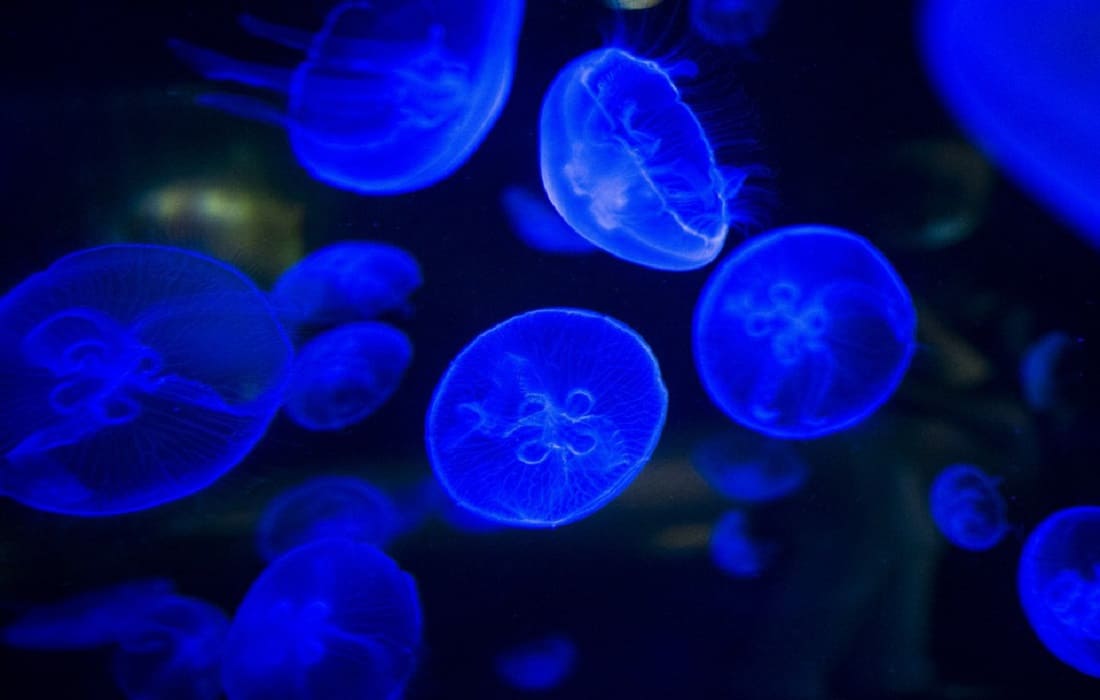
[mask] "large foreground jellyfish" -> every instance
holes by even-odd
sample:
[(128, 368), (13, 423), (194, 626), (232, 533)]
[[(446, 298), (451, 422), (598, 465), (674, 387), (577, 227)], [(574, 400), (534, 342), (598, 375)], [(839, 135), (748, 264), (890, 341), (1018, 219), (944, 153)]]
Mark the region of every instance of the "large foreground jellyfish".
[(321, 540), (293, 550), (270, 565), (248, 591), (233, 620), (226, 643), (223, 661), (223, 685), (229, 700), (345, 700), (349, 698), (398, 698), (412, 673), (421, 637), (421, 612), (415, 581), (384, 553), (369, 545), (341, 539)]
[(782, 498), (801, 488), (809, 476), (809, 466), (790, 442), (771, 438), (751, 431), (737, 429), (726, 431), (699, 442), (693, 449), (691, 458), (692, 464), (709, 485), (725, 497), (744, 503), (762, 503)]
[(615, 256), (648, 267), (667, 270), (689, 270), (704, 266), (717, 256), (740, 206), (736, 199), (746, 177), (746, 171), (719, 167), (712, 144), (696, 114), (683, 100), (668, 67), (617, 48), (606, 48), (584, 54), (562, 69), (544, 97), (540, 125), (540, 155), (543, 184), (552, 203), (564, 219), (585, 238)]
[(291, 146), (301, 165), (320, 181), (361, 193), (392, 194), (420, 189), (445, 178), (465, 162), (483, 140), (501, 112), (510, 89), (524, 4), (522, 0), (477, 0), (451, 3), (428, 0), (374, 0), (342, 3), (330, 11), (317, 34), (277, 25), (246, 15), (241, 18), (242, 27), (251, 34), (308, 54), (296, 70), (246, 62), (178, 41), (170, 44), (179, 56), (206, 77), (273, 91), (287, 96), (286, 113), (266, 101), (237, 95), (211, 94), (200, 99), (204, 103), (244, 117), (283, 126), (289, 134)]
[(949, 541), (961, 548), (973, 551), (984, 551), (996, 545), (1008, 531), (1005, 500), (998, 490), (999, 480), (989, 476), (975, 466), (964, 464), (956, 464), (943, 469), (933, 482), (930, 494), (930, 501), (933, 520), (940, 531)]
[(86, 250), (62, 258), (46, 270), (27, 278), (0, 301), (0, 492), (39, 509), (78, 515), (106, 515), (151, 507), (202, 489), (239, 462), (259, 440), (282, 401), (291, 355), (290, 342), (263, 294), (237, 270), (203, 255), (173, 248), (141, 245), (117, 245)]
[(1082, 506), (1059, 511), (1044, 520), (1028, 537), (1020, 558), (1018, 574), (1018, 588), (1023, 609), (1033, 629), (1043, 644), (1061, 661), (1090, 676), (1100, 677), (1100, 507)]
[(850, 427), (870, 415), (893, 393), (906, 371), (915, 346), (916, 315), (909, 293), (888, 261), (864, 239), (846, 231), (824, 226), (798, 226), (776, 230), (742, 244), (716, 269), (702, 291), (694, 318), (694, 351), (698, 372), (712, 400), (735, 421), (754, 430), (782, 438), (812, 438)]
[(502, 190), (500, 197), (501, 205), (513, 231), (522, 241), (530, 247), (541, 252), (560, 255), (576, 255), (588, 253), (597, 250), (594, 245), (580, 235), (563, 220), (541, 193), (536, 194), (520, 186), (510, 186)]
[(575, 668), (578, 655), (576, 645), (568, 636), (555, 634), (521, 643), (501, 652), (495, 657), (495, 666), (497, 673), (505, 683), (516, 690), (541, 692), (555, 688), (565, 681)]
[(779, 0), (690, 0), (689, 15), (693, 29), (709, 42), (724, 46), (745, 46), (766, 32), (771, 23), (774, 14), (779, 4)]
[(639, 335), (620, 322), (591, 311), (553, 307), (515, 316), (479, 335), (452, 362), (435, 391), (427, 417), (426, 442), (432, 466), (444, 489), (464, 507), (489, 519), (518, 526), (539, 527), (562, 525), (592, 513), (625, 489), (649, 459), (660, 437), (667, 410), (667, 394), (653, 353)]

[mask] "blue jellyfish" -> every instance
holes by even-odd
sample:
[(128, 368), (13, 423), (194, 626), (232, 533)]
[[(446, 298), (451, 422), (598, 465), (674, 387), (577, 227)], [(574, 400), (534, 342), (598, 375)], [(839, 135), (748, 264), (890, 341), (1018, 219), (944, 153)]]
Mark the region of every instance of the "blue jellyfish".
[(725, 497), (744, 503), (761, 503), (776, 500), (792, 493), (800, 488), (808, 478), (809, 468), (806, 462), (789, 442), (770, 438), (751, 431), (730, 430), (697, 443), (692, 453), (692, 464), (709, 485)]
[(996, 545), (1008, 531), (1005, 500), (998, 490), (1000, 480), (987, 475), (977, 467), (966, 464), (954, 464), (943, 469), (933, 482), (930, 495), (931, 511), (936, 526), (947, 539), (958, 547), (972, 551), (984, 551)]
[(522, 643), (499, 653), (495, 660), (495, 667), (500, 678), (509, 686), (517, 690), (529, 692), (550, 690), (557, 687), (573, 672), (577, 659), (577, 647), (569, 637), (559, 634), (555, 634)]
[(1027, 618), (1040, 640), (1058, 659), (1081, 672), (1094, 677), (1100, 677), (1100, 507), (1080, 506), (1056, 512), (1041, 523), (1028, 537), (1020, 558), (1018, 574), (1018, 586), (1021, 603)]
[(737, 199), (747, 175), (747, 169), (723, 169), (717, 162), (713, 146), (694, 111), (685, 103), (668, 67), (618, 48), (604, 48), (580, 56), (561, 70), (544, 97), (540, 126), (540, 154), (543, 185), (556, 210), (580, 235), (615, 256), (648, 267), (665, 270), (692, 270), (706, 265), (719, 254), (731, 224), (740, 218)]
[(784, 438), (812, 438), (847, 428), (863, 420), (885, 402), (901, 381), (915, 348), (916, 315), (910, 295), (886, 258), (862, 238), (843, 230), (822, 226), (801, 226), (779, 229), (744, 243), (719, 265), (706, 284), (697, 305), (694, 322), (694, 354), (699, 375), (712, 400), (737, 423), (766, 434)]
[(501, 112), (511, 86), (524, 0), (481, 0), (453, 3), (424, 0), (372, 0), (341, 3), (331, 10), (317, 35), (243, 15), (240, 23), (249, 34), (307, 53), (304, 61), (295, 70), (246, 62), (175, 40), (170, 45), (177, 55), (206, 77), (271, 91), (287, 97), (286, 113), (265, 100), (229, 94), (204, 95), (199, 101), (218, 109), (285, 128), (298, 161), (315, 178), (340, 188), (368, 194), (395, 194), (424, 188), (452, 174), (477, 149)]
[(343, 700), (349, 698), (398, 698), (413, 672), (421, 637), (421, 612), (415, 581), (391, 559), (372, 546), (343, 539), (327, 539), (298, 547), (272, 563), (250, 588), (233, 619), (226, 641), (222, 664), (223, 686), (229, 700)]
[(953, 114), (970, 137), (1019, 184), (1082, 233), (1093, 245), (1100, 246), (1100, 138), (1094, 125), (1100, 122), (1100, 90), (1096, 90), (1096, 76), (1100, 74), (1100, 4), (1086, 0), (1052, 3), (1041, 0), (925, 0), (920, 34), (925, 64), (932, 82)]
[(412, 255), (399, 247), (384, 243), (359, 241), (350, 241), (331, 244), (309, 255), (287, 270), (277, 281), (271, 293), (271, 299), (281, 318), (292, 327), (307, 325), (330, 325), (372, 319), (385, 313), (408, 309), (410, 295), (420, 287), (423, 281), (420, 266)]
[(399, 518), (395, 504), (387, 494), (362, 479), (343, 476), (324, 476), (314, 478), (295, 488), (288, 490), (272, 501), (264, 511), (258, 529), (258, 547), (262, 556), (270, 562), (295, 548), (317, 540), (339, 537), (382, 547), (397, 533)]
[(744, 47), (766, 32), (779, 5), (779, 0), (690, 0), (689, 15), (693, 29), (708, 42), (718, 45)]
[(515, 526), (540, 527), (561, 525), (581, 518), (600, 508), (627, 487), (649, 459), (660, 437), (667, 410), (667, 395), (655, 357), (642, 338), (630, 328), (609, 317), (586, 310), (555, 308), (527, 312), (505, 321), (478, 336), (452, 362), (436, 389), (427, 415), (426, 440), (430, 461), (443, 488), (462, 506), (486, 518)]
[(289, 385), (286, 392), (286, 412), (298, 425), (311, 430), (340, 430), (361, 421), (373, 413), (395, 393), (411, 361), (412, 345), (407, 336), (396, 328), (382, 322), (363, 322), (343, 325), (313, 338), (303, 346), (294, 361)]
[(734, 578), (756, 578), (766, 570), (776, 553), (774, 544), (754, 540), (749, 530), (746, 514), (740, 510), (730, 510), (723, 514), (716, 523), (710, 536), (709, 547), (712, 560), (721, 571)]
[(142, 245), (112, 245), (74, 253), (23, 281), (0, 301), (0, 493), (42, 510), (78, 515), (107, 515), (151, 507), (202, 489), (243, 459), (263, 434), (282, 401), (293, 349), (263, 294), (237, 270), (203, 255), (173, 248)]
[(562, 255), (572, 255), (585, 254), (596, 250), (595, 246), (575, 232), (542, 196), (538, 196), (525, 188), (517, 186), (510, 186), (501, 191), (501, 204), (513, 231), (528, 247), (541, 252)]
[(1029, 407), (1038, 412), (1044, 412), (1052, 410), (1058, 402), (1059, 394), (1056, 378), (1056, 368), (1059, 360), (1067, 349), (1072, 346), (1073, 339), (1064, 332), (1054, 331), (1042, 336), (1027, 348), (1021, 361), (1020, 376), (1024, 397)]

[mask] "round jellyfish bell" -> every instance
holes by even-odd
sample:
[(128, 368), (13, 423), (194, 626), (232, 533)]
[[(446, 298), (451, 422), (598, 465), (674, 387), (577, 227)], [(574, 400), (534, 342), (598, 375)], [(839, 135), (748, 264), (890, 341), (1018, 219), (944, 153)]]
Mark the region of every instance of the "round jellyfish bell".
[(108, 515), (147, 508), (191, 494), (214, 481), (244, 458), (264, 433), (282, 401), (292, 353), (290, 341), (263, 294), (236, 269), (208, 257), (180, 249), (148, 245), (111, 245), (73, 253), (21, 283), (0, 300), (0, 493), (42, 510), (75, 515)]
[(716, 521), (709, 540), (709, 551), (716, 566), (724, 573), (734, 578), (746, 579), (759, 577), (770, 565), (776, 554), (776, 547), (774, 543), (757, 541), (750, 532), (746, 512), (734, 509), (726, 512)]
[(573, 671), (576, 665), (578, 655), (576, 645), (568, 636), (555, 634), (525, 642), (500, 652), (495, 659), (495, 666), (498, 676), (508, 685), (517, 690), (529, 692), (548, 691), (561, 685)]
[(702, 291), (694, 317), (694, 351), (697, 370), (710, 398), (732, 419), (744, 426), (772, 436), (784, 438), (813, 438), (850, 427), (865, 419), (889, 398), (905, 374), (915, 347), (916, 313), (908, 291), (885, 257), (861, 237), (834, 227), (810, 225), (781, 228), (743, 243), (716, 268)]
[(956, 464), (943, 469), (933, 482), (930, 495), (931, 509), (933, 520), (940, 531), (949, 541), (961, 548), (973, 551), (982, 551), (992, 548), (1001, 540), (1008, 530), (1005, 500), (998, 490), (999, 480), (989, 476), (975, 466), (964, 464)]
[(667, 395), (654, 354), (639, 335), (622, 323), (592, 311), (560, 308), (531, 311), (506, 320), (478, 336), (453, 361), (436, 388), (427, 416), (426, 439), (430, 460), (441, 485), (461, 506), (491, 520), (523, 527), (555, 526), (577, 520), (600, 508), (627, 487), (651, 456), (661, 434), (667, 410)]
[(746, 46), (766, 32), (779, 5), (779, 0), (689, 0), (689, 16), (693, 29), (709, 42), (721, 46)]
[(692, 464), (709, 485), (725, 497), (744, 503), (763, 503), (782, 498), (799, 489), (809, 477), (809, 467), (790, 442), (771, 438), (752, 431), (738, 429), (721, 433), (698, 443), (692, 451)]

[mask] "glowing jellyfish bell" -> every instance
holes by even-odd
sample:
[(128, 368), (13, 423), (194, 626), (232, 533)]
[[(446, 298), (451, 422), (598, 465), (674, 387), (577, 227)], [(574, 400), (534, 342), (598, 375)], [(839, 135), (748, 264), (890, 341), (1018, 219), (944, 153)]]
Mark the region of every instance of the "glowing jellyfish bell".
[(998, 490), (999, 480), (989, 476), (975, 466), (957, 463), (946, 468), (934, 480), (930, 495), (931, 510), (934, 522), (943, 535), (956, 546), (973, 551), (982, 551), (992, 548), (1001, 540), (1008, 530), (1005, 500)]
[(788, 495), (802, 487), (809, 475), (809, 466), (790, 442), (771, 438), (752, 431), (736, 429), (726, 431), (699, 442), (692, 451), (692, 464), (712, 488), (728, 498), (745, 503), (760, 503), (772, 501)]
[(530, 247), (541, 252), (559, 255), (579, 255), (595, 251), (596, 247), (573, 230), (552, 207), (541, 192), (537, 194), (519, 186), (510, 186), (502, 190), (500, 197), (502, 207), (512, 229), (521, 240)]
[(709, 548), (712, 560), (721, 571), (731, 577), (745, 579), (758, 577), (767, 569), (777, 552), (774, 543), (763, 542), (754, 538), (750, 531), (747, 515), (744, 511), (735, 509), (725, 512), (715, 524), (709, 540)]
[(690, 0), (689, 15), (693, 29), (709, 42), (724, 46), (745, 46), (766, 32), (779, 5), (779, 0)]
[(886, 401), (900, 383), (915, 348), (916, 313), (908, 291), (886, 258), (863, 238), (837, 228), (813, 225), (778, 229), (745, 242), (716, 268), (701, 293), (694, 319), (694, 354), (699, 375), (712, 400), (737, 423), (766, 434), (784, 438), (813, 438), (853, 426), (871, 414)]
[(569, 637), (559, 634), (554, 634), (521, 643), (499, 653), (494, 660), (497, 673), (506, 684), (517, 690), (529, 692), (548, 691), (561, 685), (573, 671), (576, 665), (578, 653), (575, 643)]

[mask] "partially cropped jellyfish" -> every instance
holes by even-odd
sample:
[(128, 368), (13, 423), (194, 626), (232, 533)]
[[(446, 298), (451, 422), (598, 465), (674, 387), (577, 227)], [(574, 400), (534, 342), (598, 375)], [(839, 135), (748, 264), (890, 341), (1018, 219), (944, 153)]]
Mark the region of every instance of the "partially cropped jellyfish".
[(362, 479), (346, 476), (326, 476), (314, 478), (277, 496), (265, 509), (258, 527), (258, 547), (262, 556), (270, 562), (297, 547), (322, 539), (342, 538), (382, 547), (395, 535), (399, 525), (399, 515), (393, 501), (386, 493)]
[(984, 551), (996, 545), (1008, 531), (1005, 500), (999, 491), (999, 479), (989, 476), (977, 467), (966, 464), (954, 464), (943, 469), (933, 482), (930, 495), (930, 501), (933, 520), (940, 531), (951, 543), (961, 548), (973, 551)]
[(317, 34), (243, 15), (240, 24), (252, 35), (306, 53), (306, 59), (294, 69), (250, 63), (175, 40), (170, 45), (181, 58), (206, 77), (276, 92), (288, 100), (285, 112), (265, 100), (233, 94), (209, 94), (199, 99), (203, 103), (249, 119), (280, 125), (287, 130), (292, 148), (300, 164), (319, 180), (341, 188), (368, 194), (395, 194), (424, 188), (450, 175), (477, 149), (498, 117), (510, 91), (524, 6), (523, 0), (476, 0), (451, 4), (423, 0), (374, 0), (338, 3), (329, 13)]
[(1058, 659), (1085, 674), (1100, 678), (1100, 506), (1079, 506), (1056, 512), (1037, 526), (1027, 539), (1019, 561), (1018, 590), (1026, 617), (1040, 640)]
[(1056, 369), (1059, 361), (1067, 349), (1072, 346), (1072, 338), (1066, 333), (1059, 331), (1053, 331), (1042, 336), (1027, 348), (1021, 361), (1020, 378), (1025, 399), (1031, 409), (1041, 412), (1049, 411), (1055, 407), (1059, 398), (1058, 383), (1056, 377)]
[(501, 652), (496, 656), (495, 667), (498, 675), (509, 686), (517, 690), (530, 692), (551, 690), (562, 684), (574, 670), (577, 660), (577, 649), (573, 641), (565, 635), (555, 634), (522, 643)]
[(667, 395), (653, 351), (636, 332), (614, 319), (588, 310), (554, 308), (531, 311), (511, 318), (477, 336), (453, 361), (436, 388), (427, 416), (426, 441), (431, 464), (443, 488), (462, 506), (486, 518), (515, 526), (550, 527), (574, 521), (600, 508), (626, 488), (649, 459), (661, 435), (667, 410)]
[(711, 487), (727, 498), (744, 503), (760, 503), (772, 501), (788, 495), (802, 487), (809, 475), (809, 466), (790, 442), (772, 438), (750, 431), (737, 429), (725, 431), (700, 442), (693, 448), (691, 462)]
[(775, 544), (760, 541), (754, 538), (749, 529), (746, 513), (741, 510), (734, 509), (723, 514), (715, 524), (710, 537), (709, 546), (711, 557), (717, 567), (724, 573), (735, 578), (756, 578), (766, 570), (775, 555)]
[(359, 241), (348, 241), (328, 245), (312, 253), (287, 270), (277, 281), (270, 295), (272, 302), (282, 319), (291, 327), (329, 325), (372, 319), (385, 313), (408, 309), (410, 295), (420, 287), (423, 281), (419, 264), (413, 256), (402, 248), (386, 243)]
[(905, 374), (915, 347), (916, 314), (909, 292), (885, 257), (861, 237), (836, 228), (812, 225), (779, 229), (745, 242), (717, 267), (702, 291), (694, 317), (694, 354), (699, 375), (712, 400), (738, 424), (780, 438), (813, 438), (847, 428), (865, 419), (889, 398)]
[(286, 412), (299, 426), (316, 431), (340, 430), (359, 422), (373, 413), (395, 393), (412, 359), (412, 344), (405, 334), (392, 326), (379, 322), (363, 322), (343, 325), (310, 339), (300, 350), (294, 361), (289, 385), (286, 392)]
[(420, 644), (422, 622), (416, 582), (391, 559), (372, 546), (343, 539), (327, 539), (299, 547), (273, 562), (250, 588), (233, 619), (225, 646), (222, 664), (223, 687), (229, 700), (343, 700), (349, 698), (399, 698), (413, 671)]
[(689, 8), (690, 18), (693, 29), (709, 42), (723, 46), (746, 46), (765, 33), (779, 4), (779, 0), (690, 0)]
[(588, 253), (596, 250), (595, 246), (572, 229), (554, 209), (541, 193), (536, 194), (520, 186), (510, 186), (502, 190), (500, 198), (502, 207), (515, 234), (529, 247), (540, 252), (561, 255), (576, 255)]
[(175, 248), (140, 245), (114, 245), (73, 253), (20, 283), (0, 301), (0, 493), (42, 510), (77, 515), (107, 515), (152, 507), (202, 489), (242, 460), (262, 436), (282, 401), (292, 353), (289, 339), (263, 294), (237, 270), (205, 256)]

